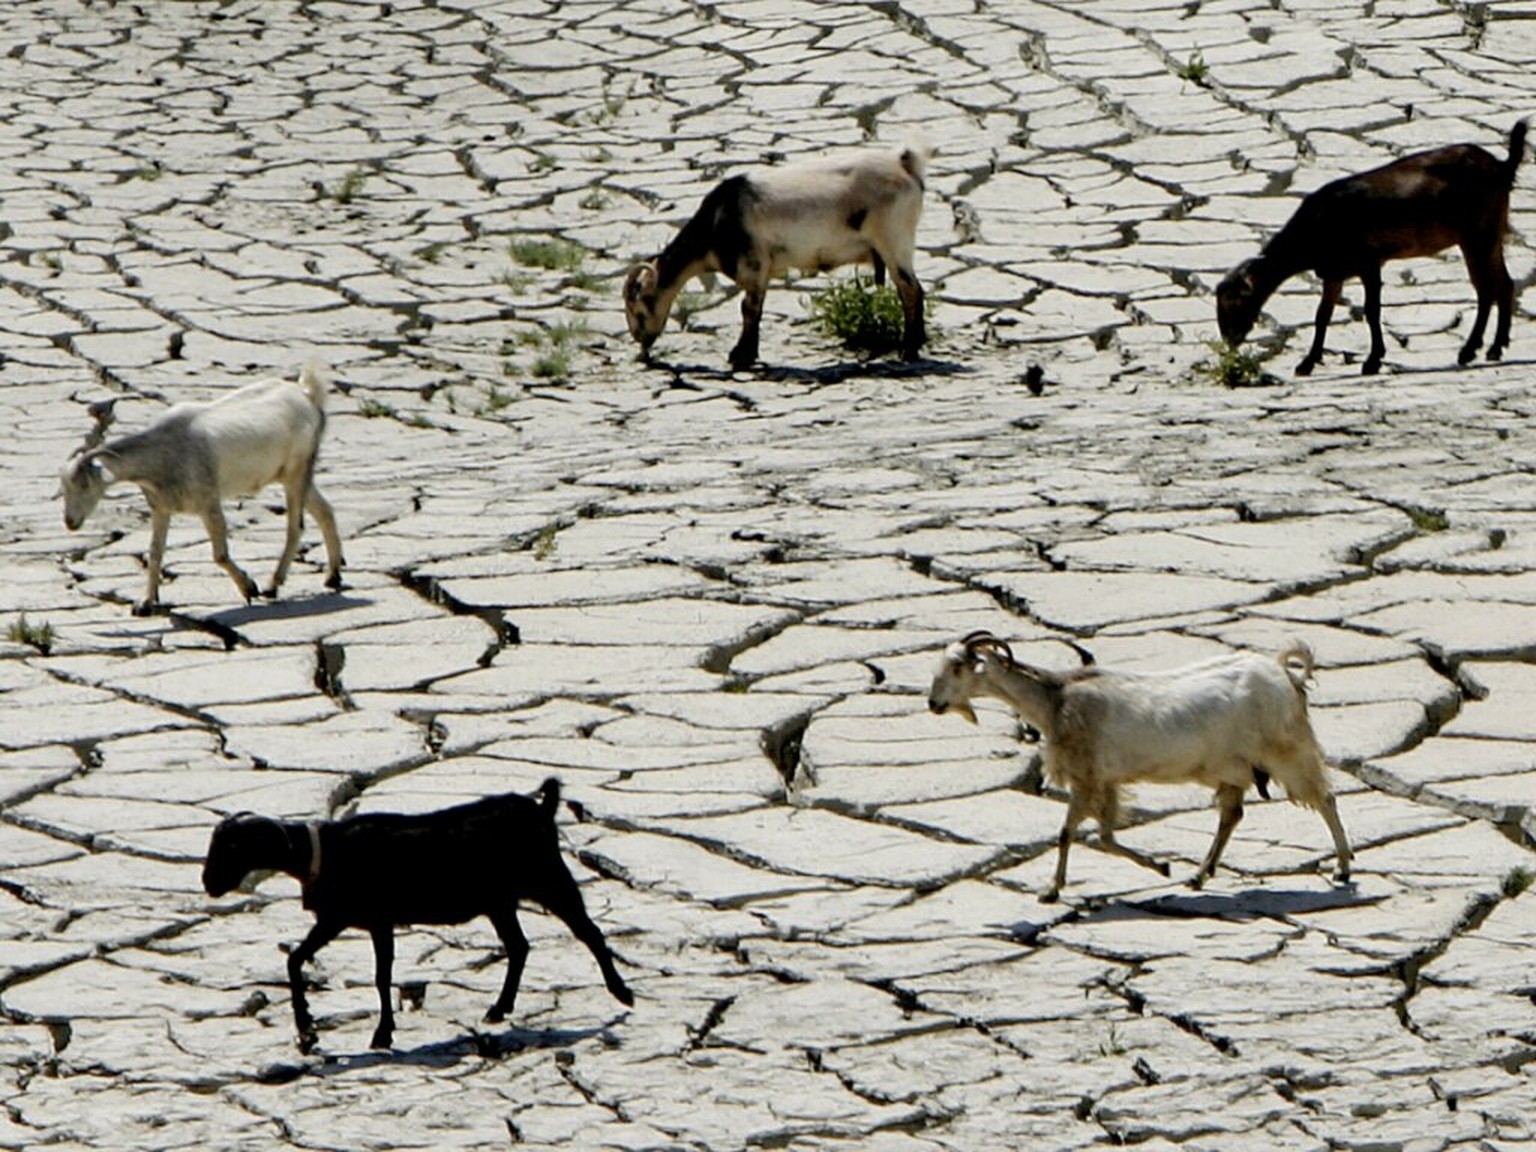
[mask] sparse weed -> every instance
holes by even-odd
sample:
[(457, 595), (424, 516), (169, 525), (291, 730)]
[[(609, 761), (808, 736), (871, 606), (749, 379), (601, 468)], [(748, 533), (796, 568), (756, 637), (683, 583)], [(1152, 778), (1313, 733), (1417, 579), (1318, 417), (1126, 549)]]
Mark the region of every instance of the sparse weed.
[(435, 242), (423, 246), (415, 250), (414, 255), (425, 263), (434, 264), (438, 263), (442, 255), (450, 246), (448, 242)]
[(580, 268), (586, 257), (586, 251), (578, 244), (558, 239), (514, 239), (509, 244), (509, 253), (515, 261), (521, 265), (555, 271), (573, 272)]
[(1449, 526), (1449, 520), (1444, 511), (1417, 506), (1406, 506), (1402, 509), (1409, 517), (1416, 530), (1422, 533), (1436, 533), (1446, 531)]
[(549, 560), (556, 551), (559, 528), (558, 524), (551, 523), (541, 530), (533, 541), (530, 549), (534, 558), (541, 562)]
[(370, 419), (379, 418), (394, 418), (398, 413), (394, 407), (368, 397), (364, 397), (360, 401), (358, 407), (358, 414), (364, 418)]
[(570, 356), (565, 350), (556, 348), (537, 358), (532, 365), (531, 372), (536, 378), (554, 380), (564, 380), (569, 378), (571, 367)]
[(14, 643), (30, 646), (45, 655), (49, 653), (56, 639), (56, 635), (51, 625), (45, 621), (42, 625), (31, 625), (23, 611), (9, 627), (7, 633), (8, 640)]
[(1507, 898), (1514, 898), (1527, 890), (1536, 876), (1531, 871), (1521, 867), (1516, 867), (1507, 874), (1502, 883), (1501, 888), (1503, 895)]
[(1195, 51), (1187, 58), (1185, 63), (1177, 68), (1176, 73), (1180, 79), (1202, 86), (1206, 86), (1208, 80), (1209, 70), (1201, 52)]
[(590, 190), (578, 203), (583, 210), (592, 211), (602, 211), (611, 205), (611, 198), (599, 187)]
[(351, 203), (359, 194), (370, 175), (367, 169), (355, 168), (344, 177), (332, 194), (332, 199), (338, 204), (346, 205)]
[(1262, 362), (1256, 353), (1242, 351), (1222, 341), (1210, 341), (1207, 346), (1211, 353), (1211, 358), (1198, 361), (1191, 368), (1192, 374), (1209, 382), (1229, 388), (1237, 388), (1273, 384), (1276, 380), (1262, 369)]
[(903, 312), (899, 295), (889, 283), (876, 288), (857, 274), (850, 279), (836, 281), (811, 295), (808, 305), (813, 320), (825, 334), (839, 340), (848, 350), (872, 356), (884, 354), (902, 348), (904, 327)]
[(536, 174), (551, 171), (558, 167), (558, 161), (546, 154), (538, 154), (530, 164), (530, 171)]

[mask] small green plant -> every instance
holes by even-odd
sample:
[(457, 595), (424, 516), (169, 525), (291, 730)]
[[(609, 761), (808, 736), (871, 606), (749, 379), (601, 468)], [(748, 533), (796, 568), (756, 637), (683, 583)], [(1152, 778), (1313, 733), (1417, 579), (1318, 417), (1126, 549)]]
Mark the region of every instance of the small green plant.
[(1196, 362), (1192, 367), (1192, 372), (1210, 382), (1229, 388), (1246, 387), (1271, 383), (1273, 378), (1263, 371), (1261, 361), (1257, 354), (1243, 351), (1222, 341), (1211, 341), (1207, 346), (1211, 353), (1211, 358)]
[(415, 250), (414, 255), (425, 263), (434, 264), (438, 263), (442, 255), (450, 246), (448, 242), (433, 242)]
[(856, 274), (853, 278), (836, 281), (812, 295), (809, 301), (809, 309), (813, 320), (825, 334), (838, 340), (851, 351), (873, 356), (897, 350), (902, 346), (904, 327), (903, 310), (899, 296), (891, 284), (875, 287)]
[(371, 398), (364, 397), (358, 405), (358, 414), (366, 419), (383, 418), (394, 418), (397, 414), (397, 410), (393, 407)]
[(594, 188), (587, 193), (578, 203), (583, 210), (592, 211), (602, 211), (611, 205), (611, 198), (600, 188)]
[(532, 542), (531, 551), (534, 558), (541, 562), (549, 560), (555, 553), (559, 528), (557, 524), (551, 523), (541, 530)]
[(1209, 69), (1203, 58), (1202, 52), (1196, 51), (1187, 58), (1185, 63), (1176, 69), (1176, 73), (1181, 79), (1203, 87), (1207, 84)]
[(557, 239), (514, 239), (509, 244), (509, 253), (516, 262), (522, 265), (548, 270), (573, 272), (580, 268), (586, 257), (586, 251), (579, 244)]
[(565, 380), (570, 376), (571, 364), (569, 354), (563, 349), (556, 348), (538, 357), (532, 365), (531, 372), (536, 378), (554, 380)]
[(514, 271), (508, 271), (501, 276), (503, 284), (515, 295), (520, 295), (526, 292), (533, 282), (533, 277), (525, 273)]
[(332, 199), (339, 204), (350, 204), (360, 192), (370, 174), (366, 169), (356, 168), (349, 172), (333, 192)]
[(1402, 509), (1409, 517), (1415, 528), (1422, 533), (1436, 533), (1446, 531), (1449, 526), (1449, 519), (1443, 511), (1416, 506), (1407, 506)]
[(536, 174), (550, 171), (558, 167), (558, 162), (552, 157), (545, 154), (538, 154), (530, 164), (530, 170)]
[(1528, 889), (1536, 876), (1530, 871), (1522, 867), (1516, 867), (1504, 878), (1501, 888), (1503, 895), (1507, 898), (1514, 898)]
[(1100, 1041), (1099, 1048), (1101, 1055), (1111, 1057), (1123, 1055), (1126, 1050), (1118, 1034), (1117, 1024), (1113, 1021), (1109, 1021), (1107, 1028), (1107, 1034), (1105, 1039)]
[(7, 637), (11, 642), (29, 646), (46, 655), (50, 652), (56, 638), (55, 632), (48, 622), (35, 626), (29, 623), (24, 612), (8, 627)]
[(505, 391), (498, 385), (493, 383), (490, 388), (485, 404), (485, 410), (492, 412), (500, 411), (514, 403), (516, 397)]
[(163, 174), (163, 170), (156, 164), (152, 162), (141, 162), (130, 176), (130, 179), (137, 179), (151, 182), (159, 180)]

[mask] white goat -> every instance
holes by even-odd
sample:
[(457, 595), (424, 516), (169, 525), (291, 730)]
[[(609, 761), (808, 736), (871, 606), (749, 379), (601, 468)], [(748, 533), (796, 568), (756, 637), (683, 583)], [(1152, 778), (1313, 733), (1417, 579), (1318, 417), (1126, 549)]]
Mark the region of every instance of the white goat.
[(341, 587), (342, 550), (332, 508), (312, 481), (325, 418), (325, 384), (316, 366), (305, 366), (297, 383), (274, 379), (253, 383), (210, 403), (176, 404), (146, 429), (75, 453), (63, 470), (64, 521), (69, 531), (79, 530), (111, 483), (133, 482), (142, 489), (152, 513), (146, 596), (134, 614), (145, 615), (156, 608), (165, 543), (172, 514), (197, 513), (208, 531), (214, 560), (228, 573), (247, 602), (257, 594), (256, 583), (230, 558), (221, 499), (253, 494), (275, 482), (286, 489), (287, 541), (266, 594), (275, 597), (299, 545), (304, 509), (309, 508), (321, 526), (328, 557), (326, 587)]
[(1314, 662), (1306, 645), (1294, 643), (1275, 659), (1236, 653), (1152, 675), (1091, 666), (1060, 673), (1016, 662), (1007, 643), (984, 631), (975, 632), (947, 648), (930, 690), (929, 707), (936, 715), (952, 710), (975, 723), (971, 697), (984, 694), (1004, 700), (1045, 738), (1044, 762), (1051, 783), (1070, 791), (1054, 880), (1041, 899), (1055, 901), (1065, 882), (1068, 850), (1075, 827), (1087, 816), (1097, 819), (1105, 848), (1138, 859), (1113, 837), (1123, 786), (1134, 782), (1201, 783), (1215, 790), (1220, 819), (1213, 844), (1190, 884), (1197, 889), (1212, 875), (1231, 834), (1242, 817), (1243, 791), (1253, 783), (1265, 797), (1270, 776), (1284, 785), (1290, 800), (1320, 812), (1334, 840), (1340, 883), (1348, 880), (1352, 856), (1325, 773), (1324, 759), (1308, 719), (1305, 686)]
[(697, 211), (659, 255), (631, 268), (625, 281), (624, 299), (629, 330), (645, 354), (663, 330), (675, 299), (688, 280), (707, 272), (722, 271), (742, 288), (742, 332), (728, 359), (734, 369), (747, 369), (758, 359), (760, 321), (768, 283), (792, 269), (824, 271), (851, 263), (872, 263), (877, 285), (889, 265), (904, 311), (903, 349), (906, 359), (916, 359), (925, 339), (924, 294), (913, 270), (915, 233), (921, 210), (928, 148), (908, 148), (899, 152), (864, 150), (833, 157), (760, 168), (728, 178), (708, 193)]

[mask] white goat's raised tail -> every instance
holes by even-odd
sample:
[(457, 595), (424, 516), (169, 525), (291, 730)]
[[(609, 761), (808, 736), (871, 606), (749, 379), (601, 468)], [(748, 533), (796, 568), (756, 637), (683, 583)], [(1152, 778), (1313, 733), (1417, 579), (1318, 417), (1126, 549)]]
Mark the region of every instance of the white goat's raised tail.
[(1097, 820), (1104, 848), (1146, 862), (1114, 840), (1123, 787), (1136, 782), (1204, 784), (1214, 790), (1221, 818), (1211, 848), (1191, 882), (1196, 889), (1213, 874), (1229, 838), (1243, 815), (1243, 793), (1252, 784), (1266, 796), (1268, 780), (1279, 781), (1292, 801), (1319, 812), (1333, 837), (1339, 882), (1348, 881), (1352, 855), (1326, 775), (1325, 761), (1309, 720), (1305, 688), (1313, 669), (1312, 652), (1303, 644), (1292, 644), (1275, 658), (1240, 652), (1152, 675), (1093, 666), (1059, 673), (1016, 661), (1008, 644), (987, 632), (974, 632), (947, 648), (930, 689), (929, 708), (938, 715), (952, 710), (975, 722), (971, 699), (981, 694), (1003, 700), (1045, 737), (1044, 763), (1051, 782), (1069, 792), (1068, 811), (1060, 834), (1055, 879), (1041, 899), (1056, 900), (1065, 881), (1068, 851), (1075, 828), (1085, 817)]
[(247, 602), (257, 594), (256, 584), (229, 555), (222, 499), (255, 494), (275, 482), (284, 485), (288, 523), (285, 544), (266, 595), (276, 596), (300, 543), (304, 510), (312, 512), (320, 526), (328, 555), (326, 587), (341, 587), (342, 548), (332, 508), (313, 481), (316, 459), (325, 424), (326, 381), (321, 365), (311, 362), (304, 367), (297, 382), (273, 378), (253, 383), (209, 403), (176, 404), (144, 430), (96, 445), (111, 414), (106, 407), (87, 446), (71, 458), (62, 472), (65, 525), (72, 531), (81, 528), (111, 484), (130, 481), (141, 487), (152, 513), (146, 594), (134, 612), (145, 615), (158, 605), (163, 556), (172, 514), (198, 514), (207, 529), (215, 562), (227, 572)]

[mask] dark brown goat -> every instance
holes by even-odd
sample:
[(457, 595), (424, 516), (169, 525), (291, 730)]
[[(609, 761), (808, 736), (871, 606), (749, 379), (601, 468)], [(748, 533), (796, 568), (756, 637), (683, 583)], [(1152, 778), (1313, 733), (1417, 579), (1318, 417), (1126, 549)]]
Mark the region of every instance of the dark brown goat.
[(1312, 270), (1323, 281), (1312, 346), (1295, 371), (1306, 377), (1322, 358), (1326, 330), (1344, 281), (1355, 276), (1362, 282), (1372, 346), (1361, 370), (1366, 376), (1378, 372), (1385, 350), (1380, 320), (1381, 268), (1386, 261), (1435, 254), (1455, 244), (1461, 249), (1477, 296), (1477, 316), (1457, 359), (1468, 364), (1482, 344), (1490, 307), (1498, 305), (1498, 325), (1486, 357), (1498, 361), (1508, 343), (1514, 292), (1503, 254), (1510, 190), (1525, 148), (1526, 124), (1522, 119), (1512, 129), (1503, 162), (1475, 144), (1455, 145), (1413, 154), (1365, 173), (1333, 181), (1307, 196), (1290, 220), (1256, 257), (1242, 263), (1223, 280), (1217, 289), (1218, 325), (1228, 345), (1237, 346), (1247, 336), (1265, 302), (1288, 277)]
[(318, 1039), (305, 994), (301, 966), (348, 926), (370, 931), (374, 946), (381, 1019), (371, 1041), (374, 1048), (389, 1048), (395, 1027), (390, 994), (394, 927), (413, 924), (457, 924), (488, 915), (507, 952), (508, 969), (502, 991), (486, 1015), (487, 1022), (500, 1022), (512, 1009), (529, 947), (517, 919), (519, 900), (532, 900), (563, 921), (596, 958), (609, 991), (624, 1005), (633, 1005), (633, 995), (616, 970), (602, 933), (587, 915), (579, 889), (560, 855), (554, 818), (559, 796), (559, 781), (551, 777), (541, 786), (538, 800), (509, 793), (425, 814), (364, 814), (337, 821), (304, 824), (244, 813), (225, 818), (213, 832), (203, 873), (205, 891), (216, 898), (234, 889), (252, 870), (278, 870), (293, 876), (303, 885), (303, 905), (317, 916), (313, 928), (288, 957), (287, 968), (300, 1049), (309, 1053)]

